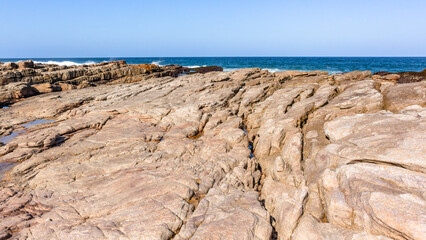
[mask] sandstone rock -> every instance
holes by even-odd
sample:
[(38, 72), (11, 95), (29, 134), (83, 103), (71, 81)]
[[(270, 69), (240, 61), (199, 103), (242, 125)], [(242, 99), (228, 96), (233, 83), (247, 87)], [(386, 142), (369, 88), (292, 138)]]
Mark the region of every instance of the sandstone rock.
[[(26, 61), (22, 61), (17, 64), (13, 63), (7, 63), (2, 65), (0, 71), (0, 86), (16, 82), (30, 83), (39, 89), (39, 93), (45, 93), (55, 91), (61, 91), (62, 88), (67, 90), (75, 88), (72, 86), (78, 86), (78, 88), (82, 88), (96, 86), (100, 84), (111, 83), (111, 84), (135, 82), (150, 78), (170, 76), (175, 77), (182, 73), (190, 71), (178, 65), (160, 66), (151, 64), (127, 65), (125, 61), (121, 61), (107, 62), (89, 65), (71, 66), (46, 65), (40, 64), (36, 65), (30, 60)], [(207, 67), (205, 70), (199, 69), (206, 72)], [(48, 87), (50, 83), (52, 87)]]
[(161, 68), (157, 65), (153, 64), (139, 64), (137, 65), (132, 65), (131, 67), (139, 69), (144, 69), (148, 72), (159, 71), (160, 69)]
[(290, 79), (296, 77), (303, 77), (321, 75), (328, 75), (328, 72), (324, 71), (307, 71), (309, 72), (302, 71), (298, 71), (289, 70), (285, 71), (275, 72), (274, 75), (281, 78), (286, 79)]
[(374, 79), (381, 79), (385, 80), (394, 81), (396, 82), (401, 78), (400, 75), (396, 74), (380, 75), (376, 74), (371, 77)]
[(44, 83), (42, 84), (32, 85), (32, 87), (36, 89), (39, 93), (47, 93), (57, 91), (62, 91), (61, 86), (57, 85), (55, 85), (48, 83)]
[(35, 66), (33, 61), (32, 60), (29, 60), (25, 61), (21, 61), (17, 63), (19, 69), (28, 68), (34, 68), (34, 66)]
[[(258, 195), (256, 192), (236, 193), (224, 196), (213, 188), (201, 201), (196, 210), (188, 221), (183, 227), (179, 233), (176, 239), (265, 239), (269, 239), (272, 232), (272, 228), (267, 220), (269, 217), (267, 213), (261, 206), (258, 200)], [(245, 216), (241, 218), (236, 217), (240, 215)], [(238, 205), (238, 208), (233, 207)]]
[[(0, 109), (0, 138), (13, 133), (12, 139), (0, 148), (0, 166), (8, 166), (0, 181), (0, 238), (26, 239), (337, 239), (422, 239), (426, 230), (425, 214), (426, 133), (423, 82), (401, 84), (382, 78), (370, 79), (369, 71), (332, 75), (318, 71), (303, 73), (295, 72), (273, 73), (257, 68), (176, 76), (186, 70), (180, 66), (155, 67), (150, 65), (135, 67), (121, 61), (74, 67), (42, 66), (8, 71), (2, 83), (17, 80), (52, 89), (52, 85), (60, 86), (62, 90), (83, 87), (67, 91), (53, 91), (15, 102), (5, 109)], [(20, 82), (1, 86), (9, 102), (34, 94), (21, 91), (29, 84)], [(38, 119), (42, 124), (27, 126)], [(50, 69), (42, 77), (40, 69)], [(43, 119), (56, 120), (47, 124)]]
[(340, 74), (338, 74), (334, 76), (335, 80), (339, 83), (343, 81), (354, 80), (362, 80), (368, 78), (370, 75), (371, 77), (371, 71), (355, 71), (346, 73)]
[(75, 89), (78, 87), (76, 86), (71, 84), (65, 83), (61, 83), (61, 82), (57, 84), (60, 86), (60, 87), (62, 91), (71, 90), (71, 89)]
[(392, 239), (384, 236), (371, 235), (364, 232), (358, 232), (344, 228), (341, 228), (329, 223), (322, 223), (318, 222), (315, 218), (309, 215), (304, 215), (301, 219), (296, 230), (295, 230), (293, 235), (293, 239), (298, 240), (315, 240), (319, 239), (334, 240), (346, 239), (355, 240), (389, 240)]
[(7, 85), (3, 86), (0, 86), (0, 106), (2, 106), (16, 99), (28, 97), (32, 96), (36, 94), (37, 94), (37, 90), (30, 86), (29, 84), (21, 82), (16, 82), (18, 83), (11, 83)]
[(6, 70), (10, 70), (17, 69), (19, 67), (16, 63), (10, 62), (6, 62), (8, 63), (4, 63), (2, 66), (2, 69)]
[[(385, 112), (363, 115), (348, 116), (336, 119), (326, 124), (325, 131), (333, 143), (317, 154), (316, 166), (326, 165), (328, 169), (324, 171), (320, 184), (321, 197), (325, 203), (327, 218), (331, 223), (342, 227), (365, 231), (374, 234), (379, 234), (398, 239), (406, 238), (421, 239), (424, 235), (425, 223), (424, 214), (421, 209), (424, 204), (423, 195), (423, 181), (425, 170), (424, 164), (426, 153), (425, 148), (419, 147), (426, 139), (426, 130), (424, 126), (424, 109), (418, 108), (409, 108), (398, 114)], [(403, 217), (410, 224), (398, 224), (397, 216)], [(402, 205), (405, 213), (399, 212)], [(396, 140), (394, 136), (399, 136)]]
[(426, 82), (422, 82), (411, 83), (403, 84), (399, 84), (389, 87), (383, 92), (385, 109), (391, 111), (396, 112), (408, 106), (414, 105), (418, 105), (426, 108)]

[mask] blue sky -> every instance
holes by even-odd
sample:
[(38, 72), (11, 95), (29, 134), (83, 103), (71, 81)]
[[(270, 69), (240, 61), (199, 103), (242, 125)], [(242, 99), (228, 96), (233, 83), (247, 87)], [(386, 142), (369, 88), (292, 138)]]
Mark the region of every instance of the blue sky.
[(426, 56), (426, 0), (359, 0), (355, 1), (309, 0), (222, 1), (194, 1), (184, 0), (176, 1), (92, 0), (53, 1), (47, 0), (34, 1), (0, 0), (0, 58), (15, 57), (115, 57), (198, 56)]

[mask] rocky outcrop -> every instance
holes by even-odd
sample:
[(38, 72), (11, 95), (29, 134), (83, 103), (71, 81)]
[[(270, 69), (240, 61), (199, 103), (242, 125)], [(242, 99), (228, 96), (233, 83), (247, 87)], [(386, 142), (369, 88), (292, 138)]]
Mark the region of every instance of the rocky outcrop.
[(384, 71), (375, 73), (373, 76), (374, 79), (383, 79), (396, 81), (399, 83), (405, 83), (420, 82), (426, 80), (426, 69), (420, 72), (408, 72), (392, 73), (386, 72)]
[[(56, 91), (56, 87), (66, 88), (65, 82), (36, 85), (43, 94), (24, 99), (0, 110), (0, 136), (9, 138), (0, 138), (0, 168), (5, 169), (0, 184), (0, 239), (269, 239), (424, 239), (426, 226), (425, 200), (426, 164), (426, 114), (424, 81), (401, 84), (395, 79), (372, 77), (368, 71), (333, 75), (322, 72), (301, 72), (293, 71), (273, 73), (256, 68), (228, 72), (212, 72), (178, 76), (154, 77), (135, 82), (133, 76), (123, 77), (114, 84), (91, 83), (97, 87)], [(158, 71), (156, 66), (141, 65), (133, 67), (141, 71)], [(20, 85), (13, 91), (24, 95), (24, 86)]]
[(204, 74), (205, 73), (216, 71), (222, 72), (223, 70), (223, 68), (218, 66), (202, 66), (204, 67), (188, 68), (187, 67), (187, 71), (189, 74), (200, 73)]
[(162, 66), (151, 64), (127, 65), (125, 61), (108, 62), (89, 65), (66, 66), (35, 64), (30, 60), (16, 63), (7, 63), (0, 65), (0, 106), (14, 102), (18, 98), (31, 96), (33, 95), (23, 95), (20, 97), (10, 90), (17, 83), (24, 83), (34, 88), (33, 93), (43, 93), (96, 86), (103, 84), (111, 84), (135, 82), (150, 78), (168, 76), (177, 77), (180, 73), (189, 72), (189, 70), (181, 66), (176, 65)]

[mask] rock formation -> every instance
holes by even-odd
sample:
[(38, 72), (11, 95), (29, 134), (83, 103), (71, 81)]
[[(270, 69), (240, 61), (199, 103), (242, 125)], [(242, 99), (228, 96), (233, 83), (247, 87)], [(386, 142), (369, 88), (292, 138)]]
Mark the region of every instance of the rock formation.
[(176, 65), (160, 66), (152, 64), (127, 65), (125, 61), (106, 62), (97, 64), (73, 66), (63, 66), (40, 64), (35, 64), (31, 60), (15, 63), (7, 63), (0, 65), (0, 106), (12, 103), (18, 99), (35, 95), (39, 93), (43, 93), (95, 86), (102, 84), (111, 84), (135, 82), (150, 78), (169, 76), (175, 77), (185, 72), (189, 72), (189, 69)]
[[(135, 67), (116, 62), (101, 64), (95, 68), (83, 66), (63, 69), (51, 66), (52, 74), (33, 74), (40, 69), (31, 69), (20, 82), (10, 81), (23, 72), (20, 66), (1, 74), (10, 91), (24, 97), (34, 95), (28, 92), (34, 88), (42, 94), (26, 98), (0, 110), (0, 136), (11, 136), (0, 149), (0, 239), (307, 239), (424, 239), (426, 235), (426, 82), (398, 83), (394, 77), (373, 77), (370, 72), (355, 72), (333, 75), (318, 71), (310, 72), (292, 71), (273, 73), (256, 68), (225, 72), (198, 73), (176, 77), (176, 66), (168, 70), (151, 66)], [(61, 88), (60, 92), (43, 80), (60, 73), (65, 74), (79, 74), (71, 80), (58, 83), (74, 85)], [(97, 87), (75, 89), (85, 81)], [(52, 121), (35, 125), (40, 118)]]

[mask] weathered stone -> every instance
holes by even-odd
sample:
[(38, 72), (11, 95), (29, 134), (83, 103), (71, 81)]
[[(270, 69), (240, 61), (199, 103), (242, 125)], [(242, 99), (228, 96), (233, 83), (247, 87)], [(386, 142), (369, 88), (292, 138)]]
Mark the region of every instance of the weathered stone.
[(223, 70), (223, 68), (218, 66), (205, 66), (201, 67), (187, 68), (186, 71), (187, 72), (191, 74), (195, 73), (199, 73), (203, 74), (205, 73), (217, 71), (222, 72)]
[(408, 106), (415, 105), (419, 105), (426, 108), (426, 82), (421, 82), (411, 83), (392, 85), (394, 86), (389, 87), (383, 92), (385, 109), (390, 110), (388, 111), (396, 112)]
[(7, 63), (2, 64), (2, 66), (1, 66), (3, 70), (10, 70), (17, 69), (19, 66), (15, 63), (11, 62), (7, 62)]
[(25, 61), (21, 61), (16, 64), (19, 66), (17, 67), (21, 69), (26, 68), (34, 68), (34, 66), (35, 66), (33, 61), (32, 60), (29, 60)]
[[(214, 72), (176, 76), (185, 71), (181, 66), (129, 65), (120, 61), (75, 67), (36, 65), (32, 68), (1, 71), (2, 83), (19, 81), (1, 87), (9, 107), (0, 110), (0, 137), (11, 137), (0, 149), (0, 171), (0, 238), (27, 239), (333, 239), (422, 239), (425, 234), (426, 130), (423, 82), (402, 84), (381, 76), (370, 79), (371, 72), (357, 72), (333, 75), (318, 71), (272, 73), (256, 68), (227, 72)], [(31, 84), (36, 85), (43, 94), (37, 95)], [(53, 91), (56, 85), (63, 91)], [(40, 75), (42, 69), (50, 70)]]
[(53, 85), (49, 83), (44, 83), (42, 84), (32, 85), (32, 87), (36, 89), (39, 93), (47, 93), (56, 91), (60, 91), (62, 90), (60, 86), (58, 85)]

